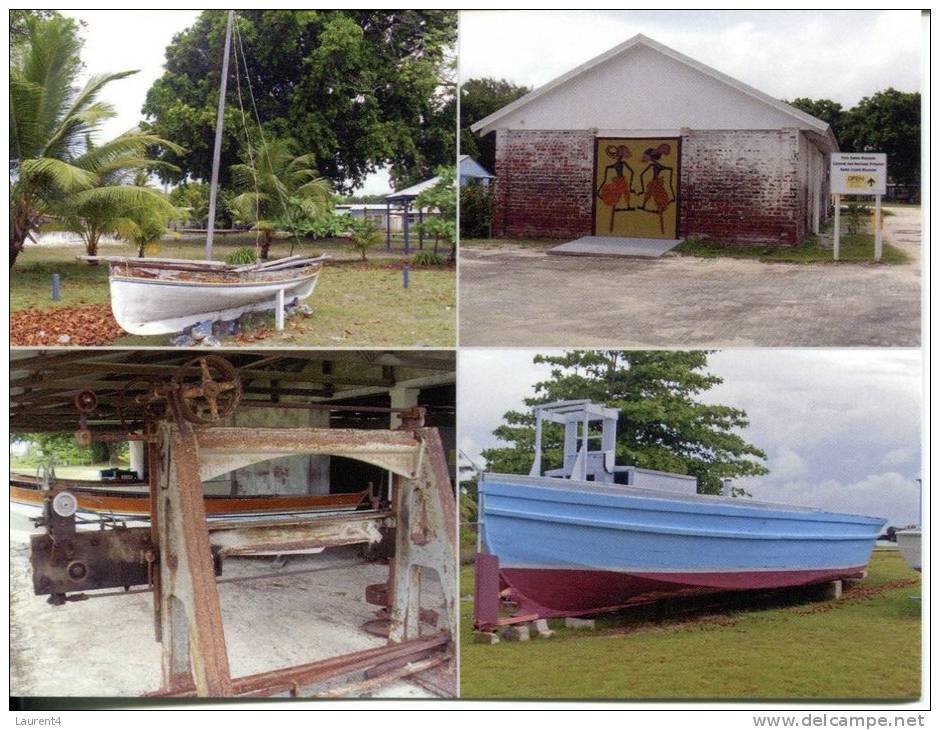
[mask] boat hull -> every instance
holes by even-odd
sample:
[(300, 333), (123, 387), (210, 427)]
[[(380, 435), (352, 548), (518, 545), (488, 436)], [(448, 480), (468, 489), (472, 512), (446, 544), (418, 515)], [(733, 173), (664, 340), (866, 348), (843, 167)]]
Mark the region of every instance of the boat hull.
[(489, 597), (478, 594), (477, 625), (493, 623), (495, 611), (492, 586), (507, 593), (519, 606), (519, 614), (547, 617), (596, 613), (674, 594), (783, 588), (857, 576), (865, 569), (883, 520), (728, 498), (667, 492), (540, 477), (485, 475), (480, 487), (483, 541), (487, 555), (478, 557), (478, 580), (491, 587)]
[[(356, 510), (368, 497), (368, 489), (360, 492), (330, 495), (257, 495), (233, 497), (211, 495), (204, 497), (207, 519), (211, 520), (264, 518), (281, 515), (295, 515), (317, 513), (329, 514)], [(87, 485), (81, 488), (74, 480), (67, 487), (77, 498), (79, 516), (88, 519), (110, 518), (124, 520), (150, 520), (150, 497), (144, 486), (144, 491), (115, 489), (105, 482), (99, 487)], [(11, 510), (31, 519), (41, 517), (43, 497), (38, 487), (30, 486), (24, 479), (11, 477), (10, 492)]]
[(921, 571), (922, 565), (921, 560), (921, 530), (910, 529), (896, 532), (896, 537), (898, 549), (904, 559), (914, 570)]
[(212, 272), (198, 277), (183, 278), (155, 270), (144, 276), (147, 268), (131, 269), (113, 266), (109, 277), (112, 313), (120, 327), (130, 334), (141, 335), (172, 334), (205, 320), (232, 320), (248, 312), (275, 309), (279, 289), (284, 291), (284, 302), (304, 300), (313, 294), (321, 271), (321, 264), (301, 269), (270, 273), (266, 276), (246, 274), (241, 281), (214, 281)]

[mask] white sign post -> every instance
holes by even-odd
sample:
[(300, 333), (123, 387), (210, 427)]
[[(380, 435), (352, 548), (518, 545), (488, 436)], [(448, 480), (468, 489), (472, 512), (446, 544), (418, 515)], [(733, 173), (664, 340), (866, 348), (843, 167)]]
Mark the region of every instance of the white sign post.
[(887, 161), (885, 153), (832, 153), (830, 163), (830, 177), (831, 191), (834, 196), (835, 212), (833, 249), (835, 261), (839, 260), (840, 228), (840, 208), (842, 195), (875, 196), (875, 216), (874, 225), (875, 247), (875, 261), (881, 261), (883, 250), (881, 223), (881, 198), (886, 193), (887, 171)]

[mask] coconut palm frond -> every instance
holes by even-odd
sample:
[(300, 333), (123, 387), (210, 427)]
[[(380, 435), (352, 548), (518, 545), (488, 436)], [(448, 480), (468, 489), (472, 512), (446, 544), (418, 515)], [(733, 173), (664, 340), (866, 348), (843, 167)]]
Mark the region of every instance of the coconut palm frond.
[(97, 170), (101, 167), (111, 165), (122, 158), (145, 158), (148, 150), (155, 147), (162, 147), (179, 154), (184, 151), (182, 147), (155, 135), (139, 132), (127, 132), (100, 145), (93, 146), (75, 160), (75, 164), (90, 170)]
[(20, 177), (24, 180), (30, 179), (40, 185), (46, 184), (62, 193), (66, 193), (91, 187), (96, 181), (96, 176), (91, 172), (82, 168), (59, 159), (42, 157), (20, 161)]

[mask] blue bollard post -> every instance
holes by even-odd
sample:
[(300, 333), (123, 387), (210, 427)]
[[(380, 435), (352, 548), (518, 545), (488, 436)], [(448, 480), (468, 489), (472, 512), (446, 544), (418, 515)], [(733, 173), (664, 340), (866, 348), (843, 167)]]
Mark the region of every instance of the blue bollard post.
[(410, 266), (406, 264), (403, 269), (403, 287), (407, 289), (409, 285), (409, 280)]
[(52, 301), (60, 301), (60, 276), (57, 272), (52, 275)]

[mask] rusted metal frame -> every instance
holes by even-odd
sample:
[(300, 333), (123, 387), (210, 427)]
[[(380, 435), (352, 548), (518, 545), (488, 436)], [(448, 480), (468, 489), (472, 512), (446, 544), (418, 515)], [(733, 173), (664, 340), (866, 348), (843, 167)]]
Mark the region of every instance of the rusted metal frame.
[(418, 443), (411, 434), (397, 431), (370, 429), (295, 428), (291, 429), (265, 428), (216, 427), (198, 432), (199, 445), (202, 451), (201, 473), (204, 480), (232, 470), (288, 454), (323, 454), (356, 459), (402, 475), (413, 476), (417, 461)]
[[(445, 651), (451, 640), (445, 631), (434, 636), (418, 638), (397, 644), (391, 644), (292, 667), (284, 668), (233, 679), (232, 688), (235, 695), (265, 696), (288, 692), (297, 695), (301, 688), (356, 671), (364, 671), (381, 664), (408, 657), (422, 658), (434, 650)], [(146, 695), (150, 697), (196, 696), (196, 687), (191, 683), (187, 686), (169, 691), (165, 689)]]
[[(385, 414), (389, 414), (412, 411), (415, 407), (402, 407), (396, 408), (373, 406), (342, 405), (322, 402), (312, 403), (305, 403), (293, 402), (272, 404), (268, 401), (242, 400), (242, 404), (250, 404), (256, 407), (281, 407), (336, 412), (351, 412)], [(250, 392), (251, 389), (246, 388), (245, 392)]]
[(317, 699), (337, 698), (346, 697), (369, 692), (386, 685), (391, 682), (406, 678), (416, 674), (436, 668), (449, 661), (449, 656), (438, 656), (426, 659), (412, 659), (399, 667), (387, 667), (375, 668), (384, 670), (362, 681), (325, 691), (317, 693)]
[(222, 557), (249, 554), (264, 551), (284, 551), (331, 547), (376, 542), (381, 538), (381, 530), (394, 522), (389, 513), (380, 513), (364, 517), (347, 516), (337, 519), (321, 517), (312, 517), (302, 521), (296, 520), (257, 525), (251, 523), (239, 525), (228, 529), (223, 525), (213, 524), (210, 541)]
[(423, 456), (415, 477), (400, 479), (396, 495), (396, 550), (390, 577), (390, 642), (401, 642), (419, 635), (421, 573), (424, 568), (434, 570), (439, 578), (447, 615), (445, 624), (452, 637), (457, 637), (457, 591), (456, 508), (444, 451), (437, 428), (419, 428), (413, 432), (423, 446)]
[(178, 402), (174, 397), (171, 401), (174, 424), (162, 423), (156, 507), (160, 539), (160, 613), (162, 626), (163, 688), (171, 692), (192, 683), (198, 696), (230, 696), (233, 692), (226, 648), (218, 589), (216, 584), (199, 469), (199, 450), (196, 432), (183, 416)]

